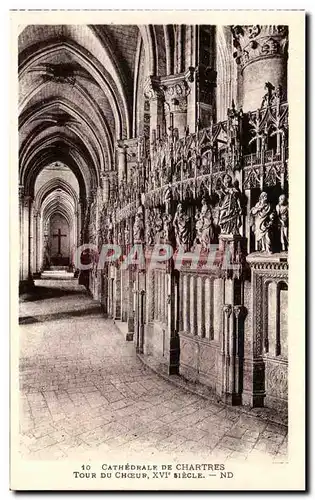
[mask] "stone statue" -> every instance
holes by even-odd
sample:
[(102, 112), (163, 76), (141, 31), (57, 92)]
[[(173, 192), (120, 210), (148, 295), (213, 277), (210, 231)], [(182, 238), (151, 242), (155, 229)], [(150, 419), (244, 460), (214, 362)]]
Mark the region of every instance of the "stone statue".
[(121, 246), (123, 243), (123, 236), (121, 228), (118, 228), (117, 237), (117, 244)]
[(176, 243), (178, 247), (183, 245), (187, 251), (188, 250), (189, 244), (189, 218), (183, 210), (181, 202), (177, 207), (173, 222), (173, 225), (175, 232)]
[(252, 208), (250, 213), (253, 218), (253, 221), (252, 225), (256, 238), (259, 252), (260, 251), (271, 253), (272, 251), (272, 234), (274, 222), (274, 213), (272, 209), (271, 205), (268, 201), (266, 192), (262, 192), (256, 205)]
[(114, 230), (112, 220), (110, 216), (108, 220), (107, 231), (107, 243), (112, 244), (114, 243)]
[(288, 251), (288, 221), (289, 211), (288, 202), (285, 195), (283, 194), (279, 196), (279, 201), (276, 207), (276, 212), (278, 217), (278, 221), (280, 232), (280, 238), (282, 251)]
[(50, 267), (50, 247), (48, 239), (48, 237), (45, 242), (44, 251), (44, 269), (46, 269)]
[(133, 231), (134, 243), (137, 244), (144, 243), (144, 225), (142, 208), (140, 206), (135, 217), (135, 221), (133, 227)]
[(202, 227), (200, 237), (200, 242), (203, 248), (209, 249), (210, 245), (213, 241), (215, 232), (214, 229), (212, 213), (210, 208), (204, 198), (202, 201), (202, 206), (201, 210), (200, 217), (202, 221)]
[(195, 227), (196, 231), (195, 244), (201, 244), (201, 240), (203, 225), (203, 219), (202, 219), (200, 210), (197, 209), (195, 216)]
[(168, 184), (166, 188), (165, 187), (164, 196), (164, 201), (167, 214), (168, 213), (170, 213), (171, 204), (172, 200), (172, 193), (171, 184)]
[(147, 245), (151, 246), (154, 245), (154, 230), (153, 225), (154, 223), (153, 214), (149, 209), (147, 212), (146, 231), (146, 241)]
[(130, 231), (129, 224), (130, 223), (126, 222), (125, 230), (124, 231), (124, 235), (125, 245), (129, 245), (130, 243)]
[(172, 234), (173, 224), (172, 217), (169, 213), (165, 213), (163, 216), (163, 226), (162, 235), (161, 235), (165, 243), (167, 242), (171, 242), (172, 238)]
[(219, 207), (219, 217), (218, 224), (221, 230), (221, 234), (239, 235), (239, 230), (241, 223), (242, 207), (241, 207), (239, 191), (233, 186), (232, 181), (232, 177), (228, 174), (226, 174), (223, 180), (223, 186), (220, 193), (221, 195), (221, 201)]

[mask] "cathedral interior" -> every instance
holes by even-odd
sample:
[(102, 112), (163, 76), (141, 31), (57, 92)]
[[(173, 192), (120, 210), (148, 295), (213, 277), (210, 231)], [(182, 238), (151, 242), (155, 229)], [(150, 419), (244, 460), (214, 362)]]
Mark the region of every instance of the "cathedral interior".
[[(36, 439), (57, 439), (48, 445), (60, 449), (54, 417), (44, 437), (34, 431), (39, 408), (58, 408), (60, 393), (76, 388), (76, 379), (64, 378), (65, 366), (78, 352), (84, 359), (84, 341), (94, 335), (95, 370), (102, 370), (102, 359), (106, 360), (114, 389), (109, 390), (106, 383), (97, 388), (100, 407), (120, 403), (119, 394), (130, 398), (130, 406), (163, 420), (162, 408), (181, 412), (180, 394), (188, 394), (199, 416), (207, 410), (198, 401), (216, 401), (229, 423), (240, 407), (248, 419), (254, 417), (260, 449), (278, 453), (287, 432), (280, 427), (287, 422), (288, 383), (287, 324), (288, 283), (288, 114), (287, 92), (288, 30), (286, 26), (138, 25), (31, 25), (22, 27), (19, 36), (19, 178), (21, 334), (23, 339), (20, 362), (22, 399), (25, 409), (25, 445), (37, 452)], [(154, 384), (162, 390), (156, 396), (156, 404), (163, 403), (157, 413), (136, 401), (142, 395), (140, 386), (150, 392)], [(100, 263), (103, 247), (119, 249), (119, 258)], [(258, 418), (278, 424), (271, 441)], [(61, 342), (70, 349), (61, 351), (58, 366), (52, 362), (55, 343), (57, 352)], [(108, 425), (97, 405), (89, 404), (94, 419), (103, 418), (103, 426)], [(80, 329), (81, 350), (67, 339)], [(64, 322), (54, 337), (53, 327), (52, 316)], [(233, 453), (232, 436), (219, 448)], [(85, 363), (77, 360), (78, 375), (84, 376)], [(120, 354), (120, 380), (113, 379)], [(77, 401), (87, 397), (83, 383)], [(205, 426), (198, 430), (205, 444)], [(189, 412), (181, 414), (189, 427)], [(74, 313), (64, 308), (73, 301)], [(158, 250), (158, 257), (152, 266), (152, 254)], [(145, 392), (147, 406), (154, 403)], [(165, 427), (161, 440), (169, 439)], [(121, 425), (127, 425), (126, 410)]]

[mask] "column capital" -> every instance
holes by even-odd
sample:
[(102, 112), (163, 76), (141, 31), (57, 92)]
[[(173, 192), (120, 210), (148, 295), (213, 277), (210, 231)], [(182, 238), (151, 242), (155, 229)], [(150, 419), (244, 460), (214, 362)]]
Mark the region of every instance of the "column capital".
[(163, 89), (160, 82), (160, 77), (152, 76), (148, 76), (144, 83), (144, 93), (145, 97), (151, 101), (152, 100), (158, 100), (156, 99), (164, 100), (164, 94)]
[(246, 25), (242, 26), (238, 25), (234, 25), (231, 27), (233, 39), (233, 44), (236, 50), (233, 55), (237, 63), (241, 66), (242, 70), (251, 63), (257, 60), (278, 57), (287, 57), (288, 33), (288, 26), (272, 25)]
[(194, 69), (190, 68), (187, 72), (174, 75), (170, 75), (161, 78), (161, 86), (163, 90), (164, 95), (164, 99), (168, 106), (171, 112), (182, 111), (187, 111), (187, 97), (191, 91), (190, 83), (194, 80)]

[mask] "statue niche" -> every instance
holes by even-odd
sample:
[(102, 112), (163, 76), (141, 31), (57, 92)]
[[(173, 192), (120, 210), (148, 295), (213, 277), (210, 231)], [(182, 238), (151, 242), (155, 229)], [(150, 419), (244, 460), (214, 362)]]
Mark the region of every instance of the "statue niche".
[(289, 211), (288, 202), (286, 197), (283, 193), (279, 198), (279, 201), (276, 207), (276, 211), (278, 219), (278, 226), (280, 233), (280, 237), (281, 247), (282, 251), (288, 251), (288, 221)]

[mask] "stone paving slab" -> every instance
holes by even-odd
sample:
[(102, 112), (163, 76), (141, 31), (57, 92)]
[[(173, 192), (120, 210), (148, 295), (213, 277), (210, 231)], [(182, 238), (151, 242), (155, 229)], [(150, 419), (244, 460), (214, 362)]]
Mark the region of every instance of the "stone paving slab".
[(287, 456), (287, 427), (220, 404), (192, 393), (159, 376), (141, 362), (136, 355), (133, 344), (126, 341), (113, 323), (102, 316), (100, 309), (82, 287), (72, 280), (54, 281), (44, 280), (35, 283), (40, 286), (39, 293), (31, 298), (24, 298), (20, 305), (20, 422), (21, 454), (27, 459), (58, 460), (76, 458), (87, 453), (113, 452), (118, 450), (154, 454), (167, 452), (173, 460), (188, 452), (194, 454), (197, 460), (213, 456), (221, 460), (254, 460), (265, 456), (276, 462), (284, 462)]

